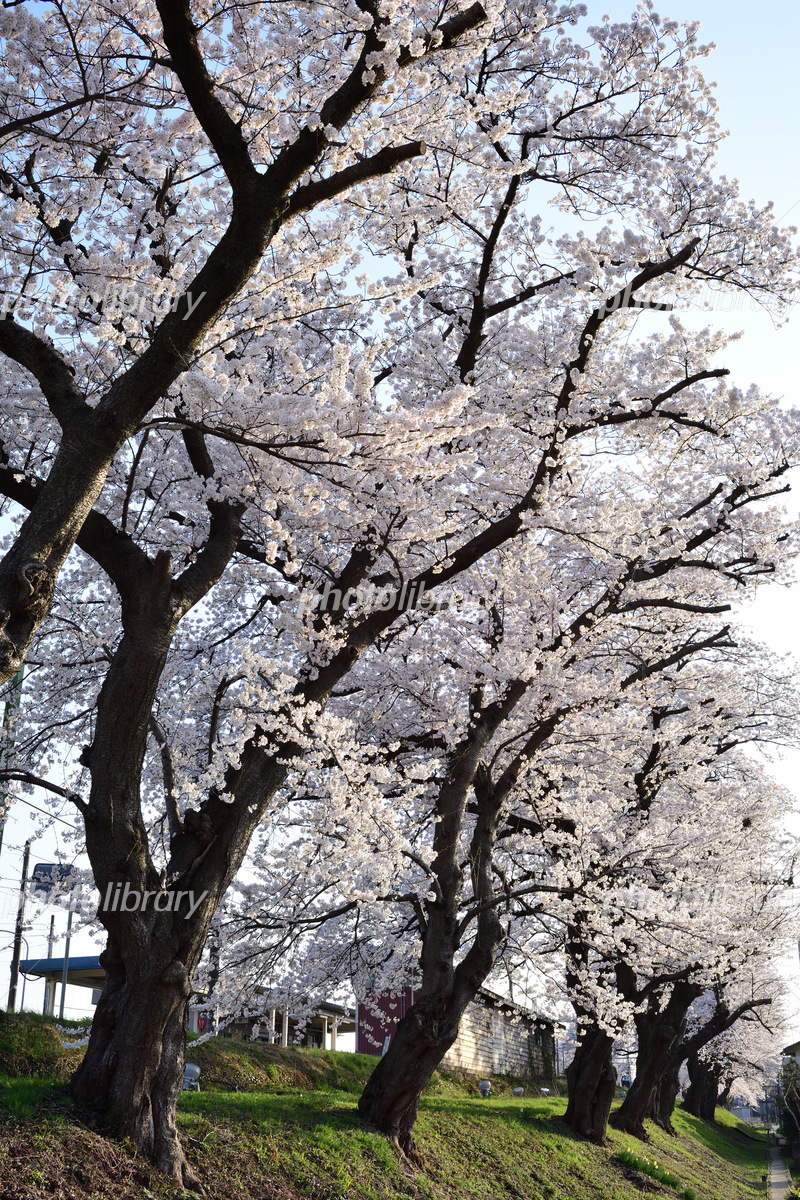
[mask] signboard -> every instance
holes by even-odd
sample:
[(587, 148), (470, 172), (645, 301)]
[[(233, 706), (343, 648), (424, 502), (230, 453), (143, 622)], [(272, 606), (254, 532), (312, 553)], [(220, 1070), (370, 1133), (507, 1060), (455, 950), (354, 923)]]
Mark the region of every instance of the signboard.
[(34, 866), (31, 876), (31, 881), (34, 892), (49, 896), (58, 885), (68, 884), (77, 874), (72, 867), (66, 864), (46, 863), (39, 863)]

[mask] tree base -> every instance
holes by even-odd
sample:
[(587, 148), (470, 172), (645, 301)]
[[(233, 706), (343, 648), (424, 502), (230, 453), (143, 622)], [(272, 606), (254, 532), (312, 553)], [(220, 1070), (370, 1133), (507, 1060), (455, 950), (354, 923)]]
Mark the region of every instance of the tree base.
[(619, 1119), (619, 1111), (611, 1116), (609, 1124), (616, 1130), (627, 1134), (646, 1144), (651, 1144), (652, 1140), (643, 1123), (635, 1120), (631, 1120)]
[(410, 1134), (399, 1136), (390, 1136), (386, 1139), (395, 1149), (403, 1165), (413, 1168), (414, 1172), (422, 1170), (426, 1164), (416, 1142)]
[(413, 1135), (419, 1098), (449, 1048), (455, 1040), (466, 999), (461, 1006), (433, 1001), (417, 1001), (399, 1023), (387, 1051), (379, 1061), (367, 1082), (358, 1104), (358, 1111), (362, 1119), (383, 1134), (397, 1150), (401, 1160), (418, 1167), (422, 1162)]
[(177, 1129), (176, 1108), (182, 1086), (189, 988), (186, 969), (166, 953), (161, 964), (151, 958), (147, 977), (128, 971), (121, 955), (110, 941), (100, 960), (106, 968), (106, 983), (96, 1010), (86, 1054), (70, 1083), (71, 1096), (79, 1104), (101, 1114), (116, 1135), (129, 1138), (138, 1152), (147, 1157), (156, 1169), (179, 1185), (197, 1190), (202, 1183), (187, 1161)]

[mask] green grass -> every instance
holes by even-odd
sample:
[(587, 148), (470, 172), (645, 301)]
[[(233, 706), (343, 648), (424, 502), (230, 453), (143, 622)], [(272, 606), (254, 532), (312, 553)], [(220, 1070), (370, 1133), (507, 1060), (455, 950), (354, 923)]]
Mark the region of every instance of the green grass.
[[(764, 1146), (746, 1140), (728, 1124), (712, 1129), (679, 1110), (676, 1114), (677, 1139), (653, 1129), (651, 1147), (612, 1131), (610, 1152), (573, 1137), (558, 1119), (564, 1108), (563, 1098), (503, 1098), (487, 1100), (461, 1094), (428, 1095), (423, 1099), (416, 1131), (424, 1168), (411, 1179), (385, 1140), (360, 1125), (352, 1092), (322, 1089), (304, 1093), (195, 1093), (182, 1096), (179, 1118), (199, 1167), (229, 1161), (245, 1196), (254, 1184), (244, 1165), (252, 1159), (288, 1184), (291, 1194), (335, 1200), (383, 1200), (387, 1197), (427, 1196), (434, 1200), (497, 1200), (506, 1196), (536, 1200), (633, 1200), (642, 1196), (644, 1187), (654, 1187), (654, 1195), (679, 1196), (686, 1200), (738, 1200), (765, 1195), (760, 1179), (765, 1170)], [(636, 1169), (635, 1158), (657, 1160), (662, 1171)]]
[(675, 1174), (667, 1170), (659, 1163), (652, 1159), (623, 1150), (615, 1154), (615, 1160), (632, 1170), (656, 1180), (671, 1189), (678, 1191), (683, 1200), (697, 1200), (697, 1193), (691, 1188), (682, 1186), (681, 1181)]
[(65, 1085), (56, 1083), (49, 1079), (23, 1077), (17, 1078), (0, 1075), (0, 1109), (12, 1119), (23, 1120), (33, 1118), (43, 1103), (65, 1093)]
[[(383, 1137), (361, 1123), (356, 1109), (358, 1095), (375, 1061), (365, 1056), (252, 1045), (220, 1039), (191, 1047), (190, 1058), (202, 1065), (201, 1092), (182, 1095), (177, 1118), (188, 1155), (210, 1198), (232, 1200), (638, 1200), (678, 1200), (764, 1200), (765, 1148), (725, 1112), (713, 1128), (678, 1110), (675, 1115), (676, 1138), (652, 1128), (649, 1145), (611, 1130), (609, 1147), (599, 1148), (572, 1135), (560, 1119), (566, 1103), (559, 1095), (513, 1097), (514, 1079), (494, 1079), (492, 1099), (480, 1099), (475, 1081), (439, 1073), (421, 1103), (416, 1132), (422, 1165), (412, 1169)], [(10, 1057), (32, 1068), (16, 1076), (1, 1055), (0, 1120), (12, 1137), (0, 1138), (0, 1197), (13, 1180), (14, 1199), (37, 1200), (62, 1188), (74, 1200), (178, 1200), (187, 1197), (155, 1172), (124, 1143), (108, 1141), (90, 1113), (70, 1108), (64, 1085), (43, 1073), (55, 1050), (39, 1022), (33, 1031), (11, 1027), (26, 1023), (17, 1016), (0, 1027), (0, 1049), (11, 1046)], [(18, 1161), (36, 1164), (37, 1177), (19, 1172)], [(72, 1063), (75, 1052), (61, 1051)]]
[(203, 1091), (257, 1090), (267, 1092), (331, 1089), (359, 1094), (376, 1061), (370, 1056), (328, 1051), (287, 1049), (220, 1038), (187, 1048), (187, 1058), (201, 1067)]
[[(0, 1011), (0, 1075), (17, 1076), (68, 1078), (82, 1058), (83, 1050), (66, 1049), (62, 1043), (69, 1038), (57, 1029), (53, 1020), (34, 1013), (10, 1014)], [(80, 1035), (89, 1027), (87, 1022), (64, 1019), (57, 1024)]]

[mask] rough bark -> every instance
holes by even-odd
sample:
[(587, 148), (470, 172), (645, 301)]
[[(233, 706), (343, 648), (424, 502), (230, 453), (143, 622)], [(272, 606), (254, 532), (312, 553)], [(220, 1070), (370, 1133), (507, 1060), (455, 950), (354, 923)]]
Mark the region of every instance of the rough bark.
[(648, 1140), (644, 1120), (657, 1117), (657, 1094), (661, 1080), (668, 1068), (670, 1052), (682, 1039), (685, 1028), (686, 1014), (698, 990), (684, 984), (675, 984), (668, 1001), (662, 1010), (659, 999), (653, 998), (645, 1011), (635, 1016), (638, 1045), (636, 1074), (631, 1087), (622, 1104), (610, 1120), (613, 1126), (642, 1140)]
[[(100, 917), (109, 938), (102, 959), (108, 975), (93, 1024), (86, 1056), (71, 1085), (75, 1099), (105, 1111), (114, 1125), (169, 1176), (184, 1184), (192, 1182), (177, 1134), (175, 1108), (181, 1085), (187, 1013), (193, 978), (217, 904), (239, 866), (264, 805), (285, 777), (286, 766), (276, 763), (267, 748), (246, 747), (236, 776), (233, 802), (225, 804), (210, 796), (202, 808), (175, 815), (167, 870), (157, 871), (151, 857), (140, 805), (140, 781), (153, 703), (178, 616), (211, 586), (236, 539), (236, 512), (232, 510), (221, 522), (192, 568), (173, 581), (168, 556), (160, 554), (154, 563), (128, 546), (115, 568), (123, 600), (124, 635), (112, 659), (98, 701), (94, 741), (84, 754), (93, 778), (89, 803), (84, 805), (87, 850), (101, 898)], [(119, 884), (150, 898), (146, 909), (126, 912), (112, 903)]]
[[(87, 1054), (72, 1080), (71, 1091), (76, 1100), (104, 1112), (116, 1128), (124, 1134), (166, 1174), (186, 1185), (196, 1182), (189, 1169), (178, 1136), (175, 1111), (182, 1084), (191, 969), (202, 951), (204, 938), (202, 926), (195, 926), (189, 939), (178, 937), (177, 921), (165, 920), (139, 923), (135, 933), (129, 926), (125, 936), (111, 937), (101, 959), (108, 977), (96, 1012)], [(188, 968), (177, 955), (191, 959)]]
[(612, 1061), (613, 1035), (601, 1027), (591, 1000), (584, 995), (581, 980), (588, 969), (592, 953), (592, 938), (586, 932), (591, 926), (588, 912), (577, 911), (567, 927), (565, 947), (566, 957), (566, 979), (577, 1021), (578, 1037), (576, 1052), (566, 1072), (568, 1089), (568, 1103), (565, 1119), (573, 1131), (600, 1145), (605, 1144), (608, 1121), (617, 1081)]
[[(88, 805), (83, 805), (88, 853), (101, 898), (99, 915), (109, 938), (101, 959), (108, 975), (95, 1016), (86, 1055), (72, 1082), (73, 1097), (105, 1112), (116, 1127), (169, 1176), (183, 1183), (191, 1182), (176, 1128), (175, 1108), (181, 1085), (187, 1011), (192, 976), (200, 957), (217, 895), (209, 893), (189, 920), (186, 892), (194, 889), (194, 881), (175, 880), (172, 888), (153, 864), (141, 812), (140, 781), (153, 702), (178, 617), (168, 555), (159, 555), (155, 562), (130, 549), (114, 563), (122, 599), (124, 635), (111, 662), (98, 699), (94, 742), (84, 753), (93, 781)], [(149, 898), (145, 908), (128, 912), (107, 902), (117, 891), (118, 884)]]
[(666, 1132), (675, 1136), (675, 1132), (672, 1122), (672, 1116), (680, 1089), (680, 1072), (681, 1062), (674, 1062), (671, 1057), (658, 1079), (654, 1091), (651, 1118)]
[(715, 1111), (720, 1099), (719, 1094), (719, 1086), (722, 1074), (722, 1067), (716, 1068), (699, 1057), (697, 1053), (691, 1053), (687, 1061), (690, 1083), (684, 1098), (684, 1108), (693, 1115), (709, 1123), (715, 1123)]
[(568, 1103), (565, 1120), (573, 1131), (598, 1144), (605, 1144), (607, 1127), (610, 1111), (616, 1088), (616, 1073), (612, 1062), (613, 1038), (598, 1026), (582, 1026), (574, 1058), (567, 1069)]
[[(684, 979), (680, 979), (670, 984), (666, 998), (657, 989), (651, 992), (645, 1009), (633, 1018), (638, 1040), (638, 1050), (636, 1058), (636, 1074), (631, 1089), (612, 1118), (613, 1127), (644, 1141), (649, 1140), (644, 1125), (645, 1117), (651, 1117), (666, 1128), (672, 1128), (672, 1108), (678, 1090), (672, 1091), (676, 1081), (673, 1073), (679, 1069), (686, 1056), (682, 1051), (688, 1010), (704, 989)], [(667, 1080), (661, 1100), (663, 1110), (658, 1112), (658, 1092), (663, 1078)]]
[(456, 1040), (460, 1021), (469, 999), (435, 997), (417, 1000), (398, 1025), (387, 1052), (381, 1059), (367, 1082), (358, 1104), (360, 1115), (379, 1129), (394, 1142), (405, 1155), (413, 1158), (415, 1153), (413, 1129), (416, 1120), (419, 1098), (448, 1050)]

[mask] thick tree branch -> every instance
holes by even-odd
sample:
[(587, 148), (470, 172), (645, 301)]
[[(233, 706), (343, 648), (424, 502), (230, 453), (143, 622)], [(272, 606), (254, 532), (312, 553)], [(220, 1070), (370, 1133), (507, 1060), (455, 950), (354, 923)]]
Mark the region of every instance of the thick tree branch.
[(85, 399), (75, 383), (73, 373), (53, 345), (15, 322), (10, 314), (0, 317), (0, 351), (32, 374), (38, 383), (49, 408), (62, 428), (74, 414), (88, 410)]
[(256, 179), (257, 173), (240, 125), (234, 122), (219, 99), (198, 44), (197, 31), (191, 19), (188, 0), (156, 0), (165, 39), (171, 58), (172, 66), (178, 76), (191, 107), (219, 160), (233, 189), (235, 204), (238, 192), (252, 186)]
[(370, 157), (351, 165), (327, 177), (297, 188), (292, 195), (283, 219), (289, 219), (318, 205), (367, 180), (388, 174), (397, 166), (414, 158), (426, 155), (426, 144), (420, 140), (399, 146), (387, 146)]
[(246, 507), (243, 503), (215, 502), (209, 505), (211, 512), (211, 523), (207, 541), (195, 560), (173, 583), (173, 596), (184, 612), (201, 600), (219, 579), (236, 551), (241, 534), (241, 521)]

